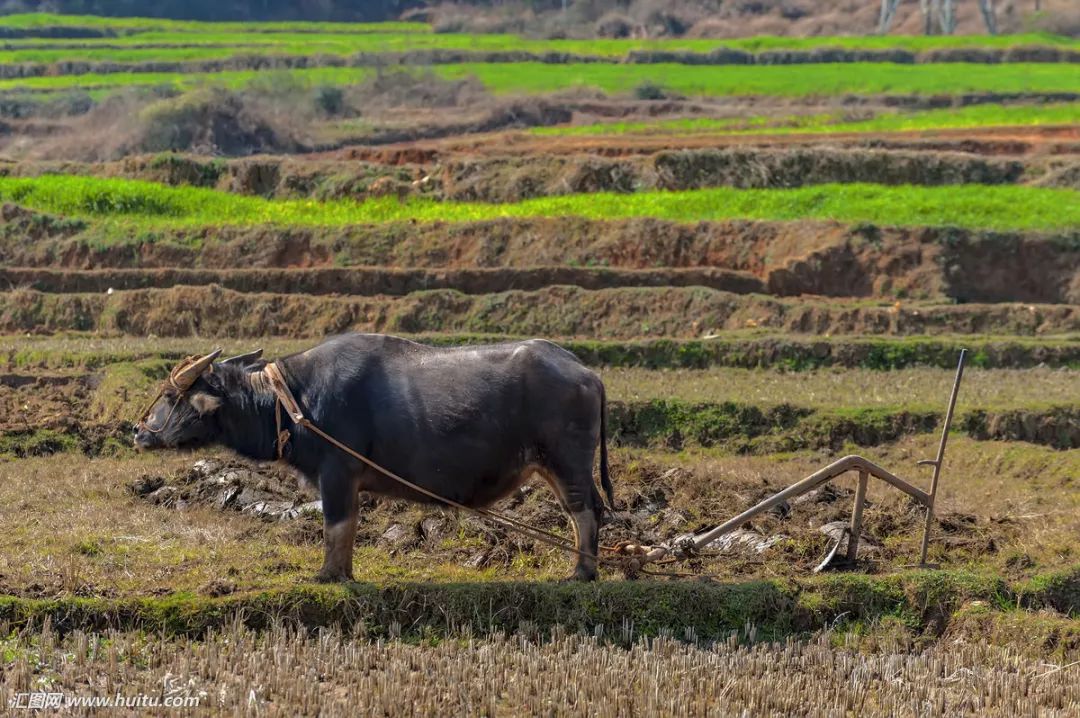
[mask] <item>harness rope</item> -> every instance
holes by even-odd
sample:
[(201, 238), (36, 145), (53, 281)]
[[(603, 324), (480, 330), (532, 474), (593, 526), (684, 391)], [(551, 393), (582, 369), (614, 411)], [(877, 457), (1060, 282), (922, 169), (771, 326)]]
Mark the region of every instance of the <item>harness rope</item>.
[[(471, 507), (435, 493), (396, 474), (356, 451), (323, 431), (306, 417), (296, 401), (276, 362), (271, 362), (264, 367), (263, 371), (275, 396), (276, 448), (278, 461), (283, 460), (285, 448), (291, 436), (290, 432), (282, 427), (282, 407), (293, 422), (311, 431), (326, 441), (380, 473), (421, 494), (455, 508), (486, 518), (534, 539), (572, 553), (601, 562), (618, 563), (617, 559), (605, 558), (577, 548), (569, 543), (566, 539), (541, 528), (530, 525), (508, 516), (485, 509)], [(601, 547), (611, 552), (618, 549)]]

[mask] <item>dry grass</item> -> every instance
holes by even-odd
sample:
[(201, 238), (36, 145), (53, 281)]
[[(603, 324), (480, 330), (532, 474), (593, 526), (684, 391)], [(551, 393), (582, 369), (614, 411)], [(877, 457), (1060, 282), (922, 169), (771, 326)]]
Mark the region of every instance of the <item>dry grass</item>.
[(467, 637), (431, 645), (413, 645), (397, 640), (371, 642), (327, 629), (315, 636), (278, 626), (259, 634), (235, 626), (197, 642), (118, 633), (88, 635), (78, 631), (61, 638), (47, 626), (39, 635), (26, 631), (0, 642), (6, 670), (0, 676), (0, 701), (6, 702), (18, 692), (36, 690), (60, 691), (68, 695), (162, 695), (165, 676), (180, 694), (200, 697), (200, 706), (227, 715), (289, 716), (498, 715), (580, 715), (585, 708), (594, 716), (653, 715), (921, 716), (928, 715), (1013, 716), (1017, 715), (1068, 716), (1080, 711), (1080, 667), (1028, 660), (1011, 651), (969, 642), (905, 654), (888, 651), (866, 653), (832, 645), (838, 638), (825, 633), (810, 641), (744, 645), (735, 637), (721, 645), (696, 645), (667, 638), (635, 641), (623, 649), (580, 634), (558, 635), (551, 641), (538, 641), (527, 635), (479, 640)]
[(187, 151), (210, 155), (248, 155), (260, 152), (292, 152), (304, 149), (308, 127), (316, 115), (307, 89), (289, 86), (275, 88), (270, 80), (259, 88), (237, 91), (216, 87), (204, 87), (182, 94), (166, 91), (163, 98), (152, 92), (126, 91), (109, 98), (84, 115), (73, 118), (64, 125), (65, 131), (47, 138), (28, 136), (15, 138), (4, 148), (10, 156), (25, 158), (93, 161), (114, 159), (136, 153), (171, 151)]
[[(914, 368), (885, 372), (867, 369), (824, 370), (795, 372), (717, 368), (705, 370), (655, 370), (623, 368), (602, 370), (602, 375), (610, 397), (621, 400), (680, 399), (690, 401), (715, 402), (730, 401), (759, 405), (789, 404), (817, 408), (864, 407), (945, 408), (955, 375), (954, 371), (930, 368)], [(958, 408), (1028, 408), (1060, 403), (1068, 397), (1080, 396), (1080, 371), (1068, 369), (1031, 368), (1027, 369), (969, 369), (965, 372)]]

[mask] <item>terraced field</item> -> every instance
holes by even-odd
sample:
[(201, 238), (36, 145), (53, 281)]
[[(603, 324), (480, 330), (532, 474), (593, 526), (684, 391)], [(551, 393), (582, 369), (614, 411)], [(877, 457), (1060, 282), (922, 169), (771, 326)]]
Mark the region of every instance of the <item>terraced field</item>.
[[(454, 674), (453, 647), (534, 668), (585, 657), (619, 680), (609, 713), (667, 711), (657, 675), (705, 676), (684, 691), (685, 701), (790, 713), (806, 708), (760, 692), (771, 680), (845, 687), (812, 700), (858, 713), (873, 692), (878, 714), (922, 714), (876, 677), (886, 668), (919, 684), (924, 704), (1008, 715), (1025, 695), (1051, 715), (1074, 713), (1080, 623), (1080, 123), (1076, 41), (1055, 36), (689, 39), (564, 41), (430, 33), (426, 25), (236, 24), (28, 15), (0, 19), (0, 111), (7, 128), (0, 150), (0, 502), (0, 627), (0, 702), (44, 679), (73, 692), (92, 690), (72, 666), (91, 666), (127, 686), (148, 686), (181, 660), (200, 686), (216, 686), (225, 712), (255, 699), (266, 710), (348, 712), (337, 696), (298, 688), (307, 661), (394, 659), (374, 674), (335, 673), (331, 681), (367, 692), (379, 706), (404, 665), (439, 665), (431, 685), (465, 685), (449, 703), (474, 713), (537, 710), (528, 688), (506, 690), (489, 711), (490, 685)], [(347, 330), (395, 333), (442, 345), (541, 335), (563, 343), (606, 380), (617, 504), (601, 540), (655, 543), (716, 524), (847, 453), (860, 453), (924, 488), (930, 472), (915, 462), (934, 455), (959, 349), (969, 357), (943, 473), (930, 556), (937, 569), (915, 569), (923, 512), (899, 493), (872, 482), (857, 564), (814, 575), (856, 491), (851, 476), (749, 523), (713, 551), (657, 569), (687, 575), (626, 577), (608, 568), (597, 585), (560, 584), (568, 559), (547, 546), (458, 514), (394, 501), (365, 500), (352, 585), (324, 587), (310, 583), (322, 553), (317, 496), (278, 467), (246, 465), (219, 451), (141, 455), (130, 449), (131, 422), (178, 359), (214, 347), (282, 356)], [(497, 507), (552, 532), (570, 531), (545, 485), (529, 486)], [(309, 132), (280, 143), (282, 106), (299, 116)], [(556, 715), (590, 689), (564, 680)], [(270, 653), (283, 658), (264, 684), (252, 672)], [(717, 666), (769, 679), (724, 683)], [(245, 672), (222, 676), (222, 655)], [(313, 639), (295, 629), (329, 629)]]

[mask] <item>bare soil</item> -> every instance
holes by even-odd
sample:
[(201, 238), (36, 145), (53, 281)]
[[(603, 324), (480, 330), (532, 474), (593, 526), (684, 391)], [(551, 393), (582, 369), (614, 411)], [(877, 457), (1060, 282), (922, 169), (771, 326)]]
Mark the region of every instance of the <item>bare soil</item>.
[(688, 224), (642, 219), (605, 222), (573, 218), (498, 220), (481, 222), (353, 226), (330, 232), (310, 229), (232, 228), (167, 233), (154, 241), (134, 244), (106, 244), (62, 220), (8, 206), (2, 211), (9, 220), (0, 226), (0, 267), (0, 287), (70, 292), (212, 283), (243, 291), (373, 294), (399, 294), (411, 290), (449, 288), (472, 294), (567, 284), (592, 289), (624, 286), (697, 285), (737, 292), (763, 292), (778, 296), (808, 295), (913, 299), (927, 298), (974, 302), (1080, 303), (1080, 240), (1072, 236), (967, 231), (949, 228), (894, 228), (805, 221), (793, 222), (733, 221)]

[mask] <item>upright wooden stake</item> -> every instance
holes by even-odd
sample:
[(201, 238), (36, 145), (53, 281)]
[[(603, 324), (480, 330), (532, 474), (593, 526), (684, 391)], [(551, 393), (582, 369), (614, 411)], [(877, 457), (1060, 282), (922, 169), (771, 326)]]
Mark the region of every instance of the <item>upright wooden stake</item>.
[(960, 355), (952, 391), (936, 458), (932, 460), (924, 460), (917, 463), (921, 465), (932, 465), (934, 469), (928, 499), (926, 516), (920, 554), (920, 565), (925, 566), (928, 552), (929, 538), (933, 520), (936, 497), (944, 454), (953, 417), (959, 389), (963, 374), (967, 351), (962, 349)]
[(846, 557), (848, 562), (853, 563), (856, 559), (861, 529), (862, 517), (869, 475), (865, 469), (860, 469), (859, 476), (853, 512), (851, 518)]

